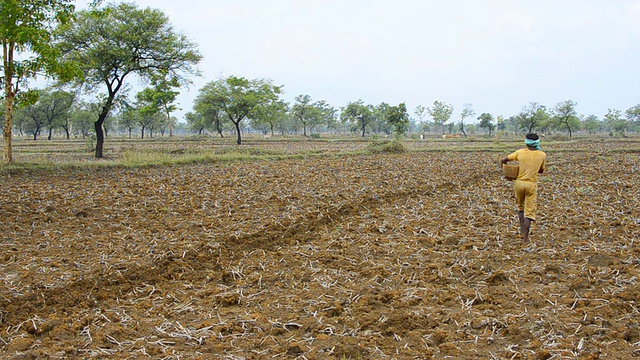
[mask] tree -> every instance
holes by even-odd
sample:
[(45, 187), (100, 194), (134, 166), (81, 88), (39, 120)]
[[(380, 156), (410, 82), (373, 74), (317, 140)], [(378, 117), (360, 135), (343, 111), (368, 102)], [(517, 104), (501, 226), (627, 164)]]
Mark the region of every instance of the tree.
[(627, 109), (625, 113), (627, 118), (630, 122), (640, 124), (640, 104), (639, 104)]
[(608, 109), (607, 113), (604, 117), (605, 121), (612, 131), (619, 134), (623, 134), (627, 129), (628, 125), (627, 121), (622, 117), (622, 111), (615, 109)]
[(139, 93), (139, 97), (165, 115), (169, 130), (169, 137), (173, 137), (173, 123), (171, 115), (172, 112), (178, 109), (174, 102), (179, 92), (171, 89), (176, 88), (180, 88), (180, 83), (177, 77), (167, 78), (164, 74), (160, 73), (159, 75), (154, 75), (151, 80), (152, 87), (148, 87)]
[(133, 131), (136, 127), (138, 123), (138, 119), (137, 118), (139, 114), (136, 110), (129, 106), (123, 106), (118, 113), (117, 119), (118, 127), (123, 130), (125, 130), (128, 134), (129, 139), (133, 138), (132, 137)]
[(414, 113), (416, 116), (418, 120), (419, 125), (423, 133), (426, 133), (428, 126), (427, 121), (426, 123), (425, 118), (428, 113), (428, 109), (421, 105), (418, 105), (415, 110)]
[(89, 103), (81, 101), (75, 104), (70, 111), (70, 120), (75, 134), (79, 134), (84, 139), (90, 135), (91, 130), (93, 121), (92, 122), (92, 118), (94, 118), (98, 111), (99, 106), (95, 103)]
[(199, 135), (203, 134), (206, 128), (206, 120), (204, 116), (197, 112), (186, 112), (185, 117), (189, 129)]
[(16, 122), (20, 124), (25, 133), (32, 135), (34, 142), (41, 133), (42, 129), (45, 127), (46, 121), (45, 117), (40, 108), (35, 105), (37, 104), (33, 104), (21, 108), (17, 108), (14, 115)]
[(264, 124), (268, 126), (268, 129), (273, 137), (275, 133), (275, 128), (278, 123), (285, 117), (288, 110), (288, 104), (281, 100), (277, 100), (267, 105), (258, 108), (254, 117), (252, 124), (257, 125)]
[(480, 120), (478, 127), (485, 129), (489, 134), (490, 137), (493, 131), (496, 127), (493, 123), (493, 116), (489, 113), (483, 113), (476, 119)]
[(47, 74), (54, 75), (64, 79), (79, 75), (72, 67), (61, 66), (59, 61), (59, 54), (52, 45), (52, 30), (58, 25), (67, 23), (71, 19), (74, 9), (73, 0), (1, 0), (0, 5), (0, 36), (3, 49), (2, 54), (3, 64), (2, 82), (4, 86), (4, 145), (3, 159), (4, 163), (13, 163), (12, 146), (12, 134), (14, 107), (22, 102), (29, 103), (35, 99), (29, 91), (23, 92), (22, 87), (27, 87), (27, 81), (43, 71)]
[(526, 132), (530, 133), (534, 131), (535, 129), (544, 127), (549, 119), (549, 115), (545, 106), (539, 104), (535, 102), (531, 102), (528, 106), (522, 108), (523, 109), (514, 119), (516, 123), (517, 127)]
[(374, 113), (372, 105), (365, 105), (361, 99), (357, 101), (348, 103), (341, 113), (341, 118), (343, 122), (347, 122), (360, 129), (362, 133), (362, 137), (364, 137), (366, 132), (367, 127), (374, 119)]
[(399, 137), (407, 132), (408, 128), (409, 120), (409, 115), (405, 103), (401, 103), (396, 106), (390, 106), (387, 110), (387, 114), (386, 118), (389, 124), (393, 125), (395, 136)]
[(17, 109), (15, 116), (16, 120), (26, 132), (32, 134), (35, 141), (43, 129), (48, 131), (48, 140), (52, 140), (52, 134), (54, 129), (62, 126), (67, 119), (75, 98), (73, 93), (66, 92), (62, 90), (55, 90), (49, 88), (41, 90), (37, 90), (35, 93), (38, 100), (34, 103)]
[(217, 94), (213, 91), (211, 83), (201, 88), (194, 102), (193, 111), (187, 119), (192, 129), (196, 129), (199, 134), (203, 133), (205, 129), (211, 129), (217, 132), (221, 138), (224, 138), (223, 129), (224, 131), (223, 117), (223, 113), (219, 104), (216, 100)]
[(449, 120), (453, 112), (453, 106), (439, 101), (434, 101), (433, 106), (428, 109), (429, 114), (433, 119), (436, 126), (440, 126), (442, 129), (443, 135), (445, 131), (444, 126)]
[(299, 95), (295, 97), (295, 102), (291, 109), (291, 113), (292, 117), (300, 122), (303, 126), (303, 136), (307, 137), (307, 127), (312, 126), (317, 123), (320, 118), (319, 113), (316, 109), (311, 102), (312, 100), (309, 95)]
[(601, 123), (597, 116), (592, 114), (592, 115), (587, 116), (582, 119), (582, 128), (588, 132), (590, 134), (594, 133), (599, 131), (601, 127)]
[(241, 129), (240, 125), (243, 120), (249, 117), (257, 116), (259, 109), (270, 105), (279, 100), (279, 96), (282, 87), (273, 85), (271, 80), (258, 79), (250, 80), (240, 77), (230, 76), (206, 84), (201, 90), (201, 94), (206, 94), (206, 98), (210, 100), (213, 108), (219, 110), (232, 122), (235, 127), (237, 136), (237, 144), (241, 146), (242, 142)]
[(569, 133), (569, 137), (572, 138), (572, 130), (580, 126), (580, 121), (578, 117), (577, 112), (575, 108), (577, 104), (575, 101), (570, 100), (566, 100), (556, 105), (554, 109), (554, 116), (556, 121), (560, 127), (565, 127)]
[(48, 140), (52, 140), (52, 132), (55, 127), (65, 127), (67, 134), (67, 138), (69, 137), (68, 126), (64, 123), (68, 120), (68, 116), (75, 100), (75, 94), (61, 90), (46, 89), (39, 92), (38, 102), (35, 105), (39, 108), (45, 119), (45, 124), (48, 131)]
[(472, 104), (465, 104), (462, 111), (460, 115), (460, 129), (466, 139), (467, 136), (464, 127), (464, 120), (469, 117), (471, 117), (475, 115), (475, 113), (472, 107)]
[(104, 131), (103, 125), (113, 107), (116, 96), (123, 88), (127, 79), (135, 75), (144, 80), (151, 80), (160, 76), (176, 79), (181, 84), (189, 83), (187, 76), (198, 74), (197, 65), (202, 58), (195, 44), (173, 29), (167, 16), (160, 10), (148, 8), (139, 10), (133, 2), (132, 3), (108, 4), (104, 8), (78, 12), (75, 22), (61, 26), (57, 32), (57, 43), (65, 61), (78, 64), (84, 74), (83, 83), (89, 91), (94, 91), (101, 86), (105, 87), (106, 93), (97, 119), (94, 124), (96, 135), (96, 143), (95, 158), (103, 158)]
[(337, 110), (332, 106), (324, 100), (315, 101), (314, 105), (317, 109), (319, 118), (318, 125), (321, 125), (331, 129), (335, 129), (338, 127), (337, 116)]
[(290, 111), (291, 116), (302, 124), (303, 128), (303, 135), (307, 137), (307, 128), (310, 134), (315, 126), (335, 126), (335, 122), (336, 110), (324, 100), (316, 101), (311, 104), (311, 97), (308, 95), (300, 95), (295, 98), (295, 102)]
[(374, 133), (379, 133), (390, 134), (394, 131), (392, 123), (388, 121), (388, 116), (390, 113), (391, 105), (385, 102), (381, 102), (380, 104), (373, 108), (373, 115), (374, 119), (371, 123), (371, 128)]

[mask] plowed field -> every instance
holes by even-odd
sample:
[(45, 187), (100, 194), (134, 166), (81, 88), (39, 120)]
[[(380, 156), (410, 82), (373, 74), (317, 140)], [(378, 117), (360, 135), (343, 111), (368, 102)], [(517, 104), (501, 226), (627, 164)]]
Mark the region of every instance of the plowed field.
[(424, 359), (428, 358), (485, 359), (627, 359), (640, 356), (640, 159), (637, 143), (604, 143), (582, 148), (578, 145), (546, 149), (550, 165), (539, 185), (538, 221), (532, 226), (531, 244), (519, 239), (512, 184), (501, 177), (495, 162), (501, 153), (485, 151), (427, 151), (398, 154), (340, 155), (271, 161), (252, 161), (148, 168), (44, 171), (2, 175), (0, 198), (0, 358), (17, 359), (125, 358), (202, 359)]

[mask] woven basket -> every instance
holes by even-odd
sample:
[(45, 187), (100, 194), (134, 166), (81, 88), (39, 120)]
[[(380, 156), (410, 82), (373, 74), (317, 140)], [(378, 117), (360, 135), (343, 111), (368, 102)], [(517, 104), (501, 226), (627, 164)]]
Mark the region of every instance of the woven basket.
[(518, 176), (519, 170), (519, 166), (517, 165), (513, 165), (503, 164), (503, 170), (505, 178), (510, 181), (516, 180)]

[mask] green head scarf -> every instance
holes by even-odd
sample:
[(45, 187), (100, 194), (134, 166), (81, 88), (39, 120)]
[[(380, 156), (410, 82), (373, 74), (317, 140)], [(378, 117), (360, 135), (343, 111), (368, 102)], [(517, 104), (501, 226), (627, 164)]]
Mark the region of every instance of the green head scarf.
[(530, 139), (526, 138), (528, 139), (525, 139), (525, 144), (528, 146), (534, 147), (538, 150), (542, 150), (541, 146), (540, 145), (540, 139), (534, 140)]

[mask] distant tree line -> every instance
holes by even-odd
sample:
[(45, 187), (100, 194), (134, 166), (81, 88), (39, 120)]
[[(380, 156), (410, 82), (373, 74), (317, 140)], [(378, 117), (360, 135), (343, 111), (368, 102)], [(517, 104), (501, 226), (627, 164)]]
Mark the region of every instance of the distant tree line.
[[(350, 102), (345, 107), (337, 108), (322, 100), (314, 100), (308, 95), (297, 95), (291, 105), (279, 97), (282, 87), (272, 85), (270, 80), (253, 80), (231, 77), (214, 81), (204, 86), (194, 101), (193, 109), (185, 114), (182, 122), (171, 114), (177, 108), (173, 101), (178, 92), (152, 94), (158, 89), (146, 88), (136, 94), (133, 99), (119, 99), (103, 124), (105, 134), (118, 134), (133, 138), (149, 138), (179, 134), (207, 134), (220, 137), (231, 136), (237, 137), (238, 133), (256, 133), (270, 136), (283, 135), (300, 135), (314, 137), (323, 134), (335, 134), (364, 136), (368, 134), (389, 135), (398, 133), (423, 135), (458, 134), (464, 137), (470, 134), (494, 135), (498, 133), (518, 134), (535, 131), (547, 134), (562, 133), (571, 137), (576, 134), (598, 134), (621, 135), (640, 132), (640, 104), (623, 111), (611, 109), (601, 118), (595, 115), (578, 115), (575, 102), (570, 100), (559, 103), (551, 109), (537, 103), (530, 103), (517, 114), (507, 118), (484, 112), (476, 117), (471, 104), (466, 104), (456, 120), (453, 115), (454, 110), (451, 105), (438, 101), (428, 108), (417, 106), (411, 118), (404, 104), (393, 106), (386, 103), (375, 105), (358, 100)], [(13, 128), (16, 135), (51, 139), (54, 132), (66, 138), (85, 138), (95, 136), (94, 123), (100, 112), (101, 103), (97, 101), (87, 102), (75, 93), (54, 86), (36, 91), (38, 100), (15, 110)], [(225, 93), (220, 88), (230, 80), (244, 84), (248, 97), (235, 106), (224, 100), (240, 99), (238, 94)], [(391, 114), (400, 106), (407, 124), (398, 131), (394, 125)], [(260, 88), (270, 90), (258, 96)], [(158, 98), (173, 100), (158, 102)], [(157, 94), (168, 95), (161, 98)]]

